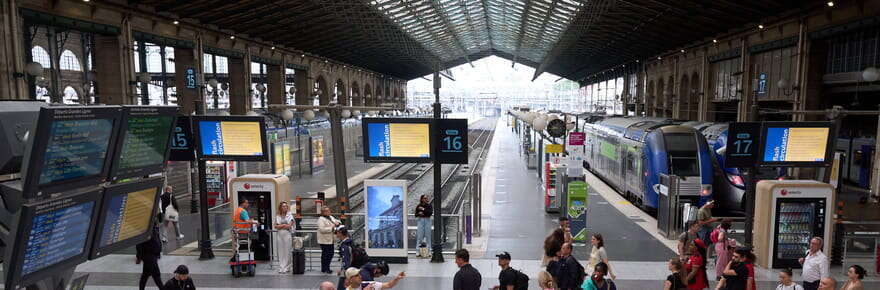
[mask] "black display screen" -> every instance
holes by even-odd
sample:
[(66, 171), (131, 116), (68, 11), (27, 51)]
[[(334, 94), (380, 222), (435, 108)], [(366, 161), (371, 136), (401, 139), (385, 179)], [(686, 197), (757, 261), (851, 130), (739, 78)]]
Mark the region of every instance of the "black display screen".
[(102, 205), (101, 214), (98, 222), (100, 226), (96, 231), (95, 243), (92, 259), (115, 252), (120, 249), (126, 248), (149, 239), (150, 229), (152, 228), (160, 194), (164, 183), (164, 178), (154, 178), (131, 183), (123, 183), (109, 187), (105, 190)]
[(62, 181), (93, 175), (100, 174), (105, 163), (113, 131), (113, 119), (91, 119), (87, 120), (61, 120), (52, 122), (42, 168), (39, 177), (39, 184), (44, 184)]
[(101, 106), (67, 107), (42, 107), (35, 128), (30, 131), (21, 170), (23, 174), (22, 183), (22, 192), (25, 198), (33, 198), (53, 193), (73, 190), (84, 187), (98, 185), (107, 180), (113, 154), (117, 151), (118, 138), (122, 108), (118, 106)]
[(143, 176), (163, 171), (169, 147), (169, 143), (177, 109), (172, 107), (131, 106), (123, 108), (123, 124), (121, 134), (122, 138), (117, 156), (114, 160), (114, 164), (111, 176), (113, 180), (126, 177)]
[(55, 274), (60, 270), (72, 268), (86, 260), (91, 248), (94, 230), (98, 216), (97, 212), (100, 207), (100, 201), (101, 189), (90, 191), (23, 205), (17, 230), (14, 245), (9, 245), (9, 260), (5, 261), (6, 289), (18, 289), (15, 285), (27, 285)]

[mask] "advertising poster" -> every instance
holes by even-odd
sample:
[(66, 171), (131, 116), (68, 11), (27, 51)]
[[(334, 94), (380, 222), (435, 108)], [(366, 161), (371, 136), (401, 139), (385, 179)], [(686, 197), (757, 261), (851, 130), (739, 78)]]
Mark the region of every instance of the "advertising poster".
[(570, 220), (570, 226), (573, 240), (578, 243), (586, 243), (588, 236), (586, 227), (587, 225), (587, 184), (583, 181), (573, 181), (568, 184), (567, 203), (567, 215)]
[(291, 156), (289, 143), (285, 142), (278, 142), (273, 144), (274, 170), (275, 174), (284, 175), (291, 175)]
[(325, 162), (324, 158), (325, 154), (325, 150), (323, 136), (312, 136), (312, 171), (318, 171), (323, 169), (325, 165)]
[(371, 256), (386, 257), (406, 257), (408, 248), (406, 236), (407, 225), (406, 218), (406, 180), (365, 180), (366, 196), (365, 204), (367, 212), (367, 223), (365, 243), (366, 249)]

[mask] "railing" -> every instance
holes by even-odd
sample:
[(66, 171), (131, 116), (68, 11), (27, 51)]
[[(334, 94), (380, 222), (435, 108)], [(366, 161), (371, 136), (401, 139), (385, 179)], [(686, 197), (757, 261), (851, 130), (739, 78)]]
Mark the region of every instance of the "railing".
[[(459, 214), (443, 214), (442, 217), (447, 230), (443, 231), (441, 240), (447, 245), (443, 248), (452, 249), (457, 249), (463, 246), (464, 239), (461, 235), (463, 229)], [(413, 252), (417, 250), (417, 246), (414, 242), (416, 237), (417, 227), (417, 220), (413, 214), (407, 214), (407, 229), (408, 249)], [(349, 232), (354, 242), (363, 245), (364, 241), (364, 231), (365, 227), (359, 227)], [(300, 224), (303, 228), (295, 232), (316, 232), (316, 229), (312, 225), (316, 224), (307, 216)], [(362, 224), (365, 214), (361, 212), (359, 213), (349, 213), (347, 214), (352, 224)], [(308, 244), (318, 248), (316, 235), (313, 235), (308, 241), (304, 240), (304, 247), (308, 248)], [(453, 251), (443, 253), (451, 254), (455, 252)], [(453, 232), (458, 234), (454, 235), (448, 234)]]
[(210, 226), (209, 238), (212, 242), (213, 245), (218, 245), (223, 244), (231, 240), (232, 218), (233, 209), (231, 203), (227, 202), (208, 209), (208, 215)]
[[(880, 249), (880, 222), (876, 221), (841, 221), (838, 229), (842, 230), (843, 241), (842, 270), (845, 273), (851, 265), (859, 264), (864, 265), (875, 265)], [(877, 273), (869, 270), (868, 273)], [(874, 267), (864, 267), (869, 269)]]

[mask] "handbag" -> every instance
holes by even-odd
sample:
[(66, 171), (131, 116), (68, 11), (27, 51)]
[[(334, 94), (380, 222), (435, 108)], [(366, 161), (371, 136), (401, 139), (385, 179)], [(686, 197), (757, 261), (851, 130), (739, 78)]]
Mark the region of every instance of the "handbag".
[(174, 209), (172, 205), (168, 205), (165, 209), (165, 215), (164, 217), (166, 221), (178, 222), (179, 220), (179, 212), (175, 209)]

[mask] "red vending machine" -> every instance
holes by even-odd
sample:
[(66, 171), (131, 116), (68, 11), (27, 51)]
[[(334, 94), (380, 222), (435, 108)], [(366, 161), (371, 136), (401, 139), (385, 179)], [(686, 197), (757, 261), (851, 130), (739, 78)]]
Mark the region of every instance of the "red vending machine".
[(812, 237), (820, 237), (826, 240), (823, 251), (826, 255), (830, 255), (831, 244), (828, 238), (832, 236), (832, 225), (834, 200), (833, 187), (829, 184), (811, 180), (764, 180), (757, 183), (756, 191), (756, 202), (754, 236), (755, 253), (758, 258), (757, 265), (769, 268), (801, 268), (798, 259), (804, 257)]

